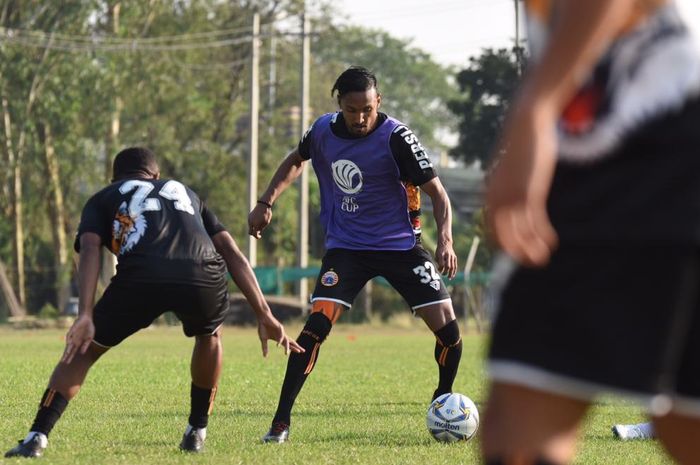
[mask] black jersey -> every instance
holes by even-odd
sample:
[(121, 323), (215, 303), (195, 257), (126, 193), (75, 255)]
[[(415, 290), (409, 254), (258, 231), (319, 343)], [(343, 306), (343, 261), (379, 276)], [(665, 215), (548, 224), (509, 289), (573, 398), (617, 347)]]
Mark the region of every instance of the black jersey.
[[(672, 243), (700, 243), (700, 57), (694, 39), (680, 17), (674, 2), (636, 2), (622, 28), (561, 114), (558, 129), (558, 161), (548, 205), (551, 219), (561, 242)], [(537, 60), (547, 44), (557, 2), (527, 0), (529, 36), (533, 60)]]
[[(409, 214), (415, 235), (418, 240), (421, 234), (420, 207), (421, 203), (419, 186), (429, 181), (437, 176), (427, 153), (413, 131), (403, 124), (393, 131), (389, 140), (390, 149), (399, 171), (399, 176), (406, 189)], [(342, 112), (338, 112), (329, 124), (332, 134), (342, 139), (353, 139), (358, 138), (347, 131)], [(299, 142), (298, 151), (302, 158), (307, 160), (311, 158), (311, 149), (310, 145), (313, 138), (308, 136), (314, 129), (313, 125)], [(376, 127), (381, 126), (388, 118), (387, 114), (379, 112)]]
[(89, 232), (99, 235), (104, 246), (117, 256), (118, 261), (115, 281), (194, 284), (208, 286), (219, 285), (225, 278), (225, 264), (209, 237), (225, 229), (214, 215), (191, 189), (176, 180), (127, 179), (110, 184), (89, 199), (83, 209), (74, 248), (80, 253), (79, 235)]

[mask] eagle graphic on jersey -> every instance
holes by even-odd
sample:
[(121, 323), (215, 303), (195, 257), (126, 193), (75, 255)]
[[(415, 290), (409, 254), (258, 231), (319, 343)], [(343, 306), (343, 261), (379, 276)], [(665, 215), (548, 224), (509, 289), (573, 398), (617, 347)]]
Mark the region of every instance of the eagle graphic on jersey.
[(116, 214), (113, 222), (111, 250), (115, 255), (122, 255), (130, 251), (139, 241), (143, 237), (148, 225), (144, 215), (138, 215), (134, 218), (129, 214), (126, 202), (122, 202)]

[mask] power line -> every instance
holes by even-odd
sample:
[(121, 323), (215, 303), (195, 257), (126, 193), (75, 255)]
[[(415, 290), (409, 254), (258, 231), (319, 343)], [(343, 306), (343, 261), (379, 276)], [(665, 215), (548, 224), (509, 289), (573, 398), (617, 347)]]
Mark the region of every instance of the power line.
[[(5, 34), (0, 33), (0, 43), (11, 44), (31, 48), (37, 48), (70, 52), (134, 52), (139, 51), (148, 52), (182, 51), (224, 47), (249, 42), (253, 39), (251, 35), (198, 42), (152, 43), (146, 42), (142, 39), (132, 39), (111, 43), (105, 43), (98, 37), (88, 41), (84, 36), (78, 40), (69, 40), (53, 37), (49, 34), (33, 36), (24, 36), (8, 34), (4, 30)], [(272, 34), (260, 34), (260, 37), (267, 37)]]
[(241, 65), (247, 65), (250, 61), (250, 59), (244, 59), (227, 62), (223, 62), (203, 64), (191, 64), (185, 63), (180, 60), (167, 59), (169, 62), (181, 68), (186, 69), (198, 71), (230, 71), (233, 67)]
[(111, 36), (104, 36), (95, 34), (87, 36), (83, 35), (75, 35), (59, 33), (54, 32), (50, 33), (39, 30), (0, 28), (0, 32), (6, 36), (26, 36), (43, 39), (49, 36), (53, 36), (55, 40), (62, 40), (76, 42), (115, 44), (130, 43), (136, 40), (145, 43), (174, 42), (195, 40), (213, 38), (235, 34), (245, 33), (249, 34), (251, 29), (249, 25), (244, 27), (204, 32), (177, 34), (179, 35), (166, 35), (154, 37), (130, 38)]
[[(0, 44), (15, 45), (30, 48), (37, 48), (70, 52), (133, 52), (137, 51), (150, 52), (185, 51), (190, 50), (224, 47), (252, 41), (251, 27), (247, 26), (242, 28), (176, 35), (139, 38), (131, 38), (100, 36), (95, 35), (91, 36), (72, 35), (57, 33), (48, 33), (43, 31), (0, 28)], [(278, 35), (300, 35), (297, 31), (274, 30), (274, 22), (265, 24), (265, 32), (258, 35), (259, 39)], [(227, 37), (234, 34), (238, 34), (232, 37)]]

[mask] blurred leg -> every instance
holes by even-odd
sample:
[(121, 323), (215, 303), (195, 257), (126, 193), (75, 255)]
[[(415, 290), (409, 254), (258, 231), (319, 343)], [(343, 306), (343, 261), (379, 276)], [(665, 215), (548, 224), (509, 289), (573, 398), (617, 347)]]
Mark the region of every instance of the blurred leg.
[(697, 464), (700, 463), (700, 418), (684, 416), (672, 413), (663, 417), (654, 417), (653, 422), (656, 434), (672, 457), (679, 463), (683, 465)]
[(482, 422), (482, 453), (487, 463), (500, 463), (504, 465), (548, 463), (555, 465), (568, 464), (574, 456), (579, 424), (590, 403), (510, 384), (494, 383), (491, 388), (486, 410)]

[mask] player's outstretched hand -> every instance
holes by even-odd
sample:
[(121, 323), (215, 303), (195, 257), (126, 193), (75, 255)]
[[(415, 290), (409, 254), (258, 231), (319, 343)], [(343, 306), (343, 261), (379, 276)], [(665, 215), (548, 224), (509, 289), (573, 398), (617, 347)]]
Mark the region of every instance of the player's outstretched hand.
[(262, 235), (262, 231), (268, 226), (272, 218), (272, 209), (262, 203), (258, 203), (249, 214), (248, 218), (249, 234), (255, 238), (260, 239)]
[(262, 315), (258, 320), (258, 332), (262, 347), (263, 356), (266, 357), (268, 353), (268, 340), (272, 340), (276, 342), (278, 346), (283, 346), (286, 355), (289, 354), (290, 350), (297, 353), (301, 353), (305, 351), (298, 343), (287, 335), (281, 323), (270, 314)]
[(453, 248), (452, 243), (438, 243), (435, 254), (437, 267), (439, 272), (451, 279), (456, 275), (457, 269), (457, 257)]
[(78, 352), (81, 354), (85, 354), (93, 340), (95, 332), (95, 328), (92, 318), (83, 316), (81, 316), (73, 323), (66, 336), (66, 346), (61, 361), (67, 364), (71, 363), (74, 357)]

